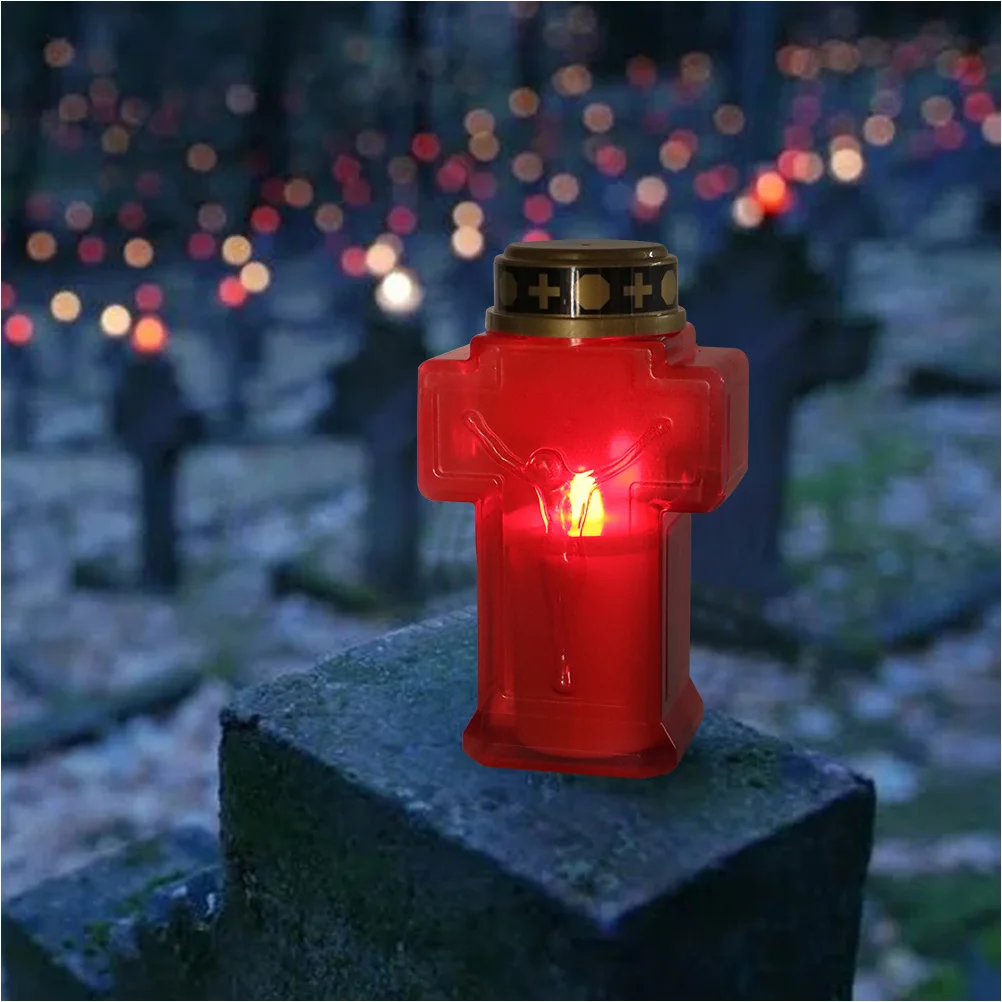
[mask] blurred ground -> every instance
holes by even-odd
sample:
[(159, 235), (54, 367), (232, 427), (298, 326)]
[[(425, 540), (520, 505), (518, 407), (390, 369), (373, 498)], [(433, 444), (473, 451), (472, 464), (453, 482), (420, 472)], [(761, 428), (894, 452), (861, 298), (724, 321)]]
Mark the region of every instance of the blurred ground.
[[(206, 676), (202, 687), (164, 720), (135, 719), (100, 742), (3, 771), (3, 875), (8, 896), (140, 834), (189, 821), (215, 828), (217, 715), (233, 686), (308, 667), (319, 658), (384, 631), (393, 621), (347, 617), (309, 600), (270, 598), (266, 570), (275, 560), (305, 555), (319, 566), (351, 566), (359, 554), (362, 454), (350, 443), (304, 443), (208, 448), (192, 456), (183, 473), (183, 524), (189, 572), (184, 592), (174, 601), (68, 590), (72, 560), (98, 556), (129, 564), (134, 530), (129, 465), (113, 453), (5, 455), (2, 469), (4, 646), (72, 697), (116, 690), (150, 675), (195, 665)], [(885, 597), (959, 584), (974, 568), (997, 565), (999, 549), (999, 398), (908, 403), (895, 392), (908, 365), (944, 354), (997, 372), (999, 347), (999, 255), (997, 250), (918, 250), (884, 244), (862, 246), (854, 259), (858, 305), (887, 322), (875, 365), (863, 382), (811, 396), (798, 413), (786, 550), (799, 582), (788, 607), (801, 621), (852, 629)], [(693, 675), (708, 705), (847, 760), (877, 780), (880, 820), (857, 995), (861, 998), (951, 997), (955, 967), (981, 937), (999, 945), (999, 611), (997, 606), (983, 621), (918, 653), (886, 657), (871, 675), (793, 668), (761, 658), (693, 650)], [(308, 410), (300, 388), (335, 349), (281, 333), (284, 340), (254, 398), (273, 423), (286, 404)], [(430, 506), (426, 562), (472, 567), (472, 511), (458, 506)], [(3, 685), (4, 723), (46, 712), (46, 696), (26, 691), (7, 673)], [(52, 399), (48, 421), (72, 429), (100, 420), (92, 403)], [(202, 366), (181, 331), (178, 354), (196, 381)], [(436, 599), (432, 609), (473, 600), (469, 589)]]

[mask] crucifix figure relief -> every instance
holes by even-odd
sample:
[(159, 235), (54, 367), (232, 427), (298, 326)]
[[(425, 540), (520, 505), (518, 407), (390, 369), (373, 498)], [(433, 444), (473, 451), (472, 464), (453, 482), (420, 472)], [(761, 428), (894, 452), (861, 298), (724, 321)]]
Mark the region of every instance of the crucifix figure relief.
[[(585, 528), (592, 498), (601, 485), (627, 470), (653, 441), (671, 430), (671, 421), (663, 418), (658, 420), (618, 458), (600, 468), (576, 472), (572, 471), (561, 452), (552, 448), (536, 448), (524, 460), (515, 454), (476, 410), (465, 410), (461, 419), (501, 468), (531, 485), (537, 495), (544, 533), (551, 535), (560, 533), (564, 540), (560, 553), (560, 561), (568, 567), (555, 579), (548, 580), (545, 592), (550, 603), (557, 646), (557, 673), (553, 687), (559, 693), (570, 694), (572, 686), (571, 668), (567, 657), (568, 643), (569, 606), (575, 593), (583, 587), (586, 573)], [(574, 484), (582, 481), (586, 485), (583, 494), (573, 489)], [(549, 579), (555, 570), (544, 564), (544, 573)]]

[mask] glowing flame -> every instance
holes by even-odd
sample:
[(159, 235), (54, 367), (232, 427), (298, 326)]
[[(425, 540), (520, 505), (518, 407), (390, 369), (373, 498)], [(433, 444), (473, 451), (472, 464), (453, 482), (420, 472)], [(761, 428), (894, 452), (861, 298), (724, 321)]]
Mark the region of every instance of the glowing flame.
[(568, 524), (564, 526), (569, 536), (594, 536), (601, 535), (605, 520), (604, 506), (601, 494), (594, 477), (590, 472), (574, 474), (568, 488), (569, 514)]

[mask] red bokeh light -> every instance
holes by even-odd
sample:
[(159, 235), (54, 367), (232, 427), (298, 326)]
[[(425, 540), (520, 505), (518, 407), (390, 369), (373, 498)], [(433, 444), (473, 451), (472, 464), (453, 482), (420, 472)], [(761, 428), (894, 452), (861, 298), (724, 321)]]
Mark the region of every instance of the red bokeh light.
[(282, 204), (284, 200), (284, 191), (285, 185), (281, 178), (274, 177), (270, 177), (263, 182), (260, 187), (261, 196), (263, 200), (274, 205)]
[(547, 196), (540, 194), (528, 196), (524, 201), (523, 210), (525, 217), (532, 223), (538, 226), (549, 222), (553, 216), (553, 204)]
[(412, 138), (411, 151), (416, 160), (428, 163), (436, 159), (441, 151), (440, 141), (433, 133), (419, 133)]
[(7, 310), (12, 308), (16, 301), (16, 292), (13, 286), (8, 283), (2, 283), (0, 286), (0, 308)]
[(935, 141), (937, 146), (942, 149), (951, 151), (959, 149), (963, 145), (965, 138), (965, 131), (962, 125), (954, 119), (935, 129)]
[(120, 226), (127, 230), (136, 230), (143, 226), (146, 219), (146, 214), (142, 205), (136, 202), (126, 202), (120, 206), (117, 214), (117, 218)]
[(446, 192), (455, 192), (460, 190), (466, 182), (468, 174), (468, 168), (462, 159), (454, 156), (449, 158), (438, 170), (436, 177), (439, 188)]
[(146, 313), (152, 313), (161, 309), (163, 302), (163, 293), (160, 287), (154, 283), (143, 283), (136, 288), (134, 296), (135, 305), (139, 311)]
[(44, 193), (33, 193), (27, 200), (25, 206), (25, 213), (29, 220), (36, 223), (41, 223), (51, 218), (54, 211), (54, 203), (52, 198)]
[(154, 316), (144, 316), (139, 319), (132, 332), (131, 339), (131, 344), (137, 352), (145, 354), (153, 354), (161, 352), (166, 347), (168, 336), (165, 324), (158, 318)]
[(361, 173), (361, 164), (352, 157), (345, 154), (340, 154), (336, 158), (332, 168), (332, 173), (335, 179), (343, 185), (353, 181), (359, 180)]
[(522, 237), (523, 241), (535, 242), (536, 241), (546, 241), (551, 239), (551, 238), (548, 232), (542, 229), (536, 229), (528, 230)]
[(234, 308), (242, 306), (246, 300), (248, 295), (247, 291), (236, 276), (228, 276), (221, 280), (218, 287), (218, 296), (221, 303), (227, 307)]
[(416, 213), (411, 209), (405, 206), (394, 206), (387, 215), (387, 226), (394, 234), (403, 235), (413, 233), (416, 228), (418, 220)]
[(598, 150), (596, 157), (596, 166), (601, 173), (607, 176), (613, 177), (621, 175), (626, 170), (627, 160), (625, 151), (616, 145), (607, 145)]
[(979, 123), (995, 111), (994, 102), (989, 92), (978, 91), (967, 95), (964, 99), (963, 106), (965, 117), (972, 121)]
[(106, 247), (104, 241), (99, 237), (93, 235), (89, 235), (82, 238), (79, 242), (77, 249), (77, 253), (80, 260), (83, 264), (92, 265), (100, 264), (103, 261), (106, 254)]
[(257, 206), (250, 215), (250, 225), (257, 233), (268, 234), (274, 233), (279, 228), (281, 221), (280, 213), (272, 206)]
[(474, 199), (481, 202), (493, 198), (497, 191), (497, 182), (493, 174), (488, 171), (478, 171), (471, 176), (469, 183), (469, 190)]
[(187, 244), (187, 252), (190, 257), (197, 260), (206, 260), (214, 256), (216, 245), (216, 241), (210, 234), (202, 232), (193, 233), (188, 239)]
[(345, 273), (352, 277), (362, 277), (366, 272), (366, 252), (364, 248), (354, 246), (345, 248), (340, 255), (341, 266)]
[(345, 183), (343, 190), (343, 196), (346, 203), (353, 206), (363, 206), (369, 203), (371, 199), (371, 187), (367, 181), (360, 179)]
[(33, 335), (33, 324), (30, 318), (23, 314), (14, 314), (5, 321), (4, 328), (4, 334), (9, 343), (16, 345), (23, 345), (29, 342)]
[(782, 212), (787, 206), (789, 195), (788, 186), (782, 175), (775, 171), (766, 171), (757, 178), (754, 187), (754, 196), (765, 214), (774, 214)]

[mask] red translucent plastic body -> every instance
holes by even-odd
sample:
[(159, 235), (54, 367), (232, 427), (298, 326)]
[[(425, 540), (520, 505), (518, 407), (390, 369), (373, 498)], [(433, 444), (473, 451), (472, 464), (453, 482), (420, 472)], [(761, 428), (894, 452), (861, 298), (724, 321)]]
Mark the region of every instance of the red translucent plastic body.
[(476, 506), (479, 639), (478, 706), (462, 738), (465, 751), (487, 766), (639, 777), (673, 770), (702, 720), (703, 704), (689, 676), (690, 513), (707, 512), (719, 505), (741, 480), (747, 466), (748, 366), (740, 350), (698, 348), (691, 324), (678, 334), (660, 337), (560, 339), (481, 333), (467, 346), (426, 361), (419, 369), (418, 442), (419, 488), (431, 500), (471, 502)]

